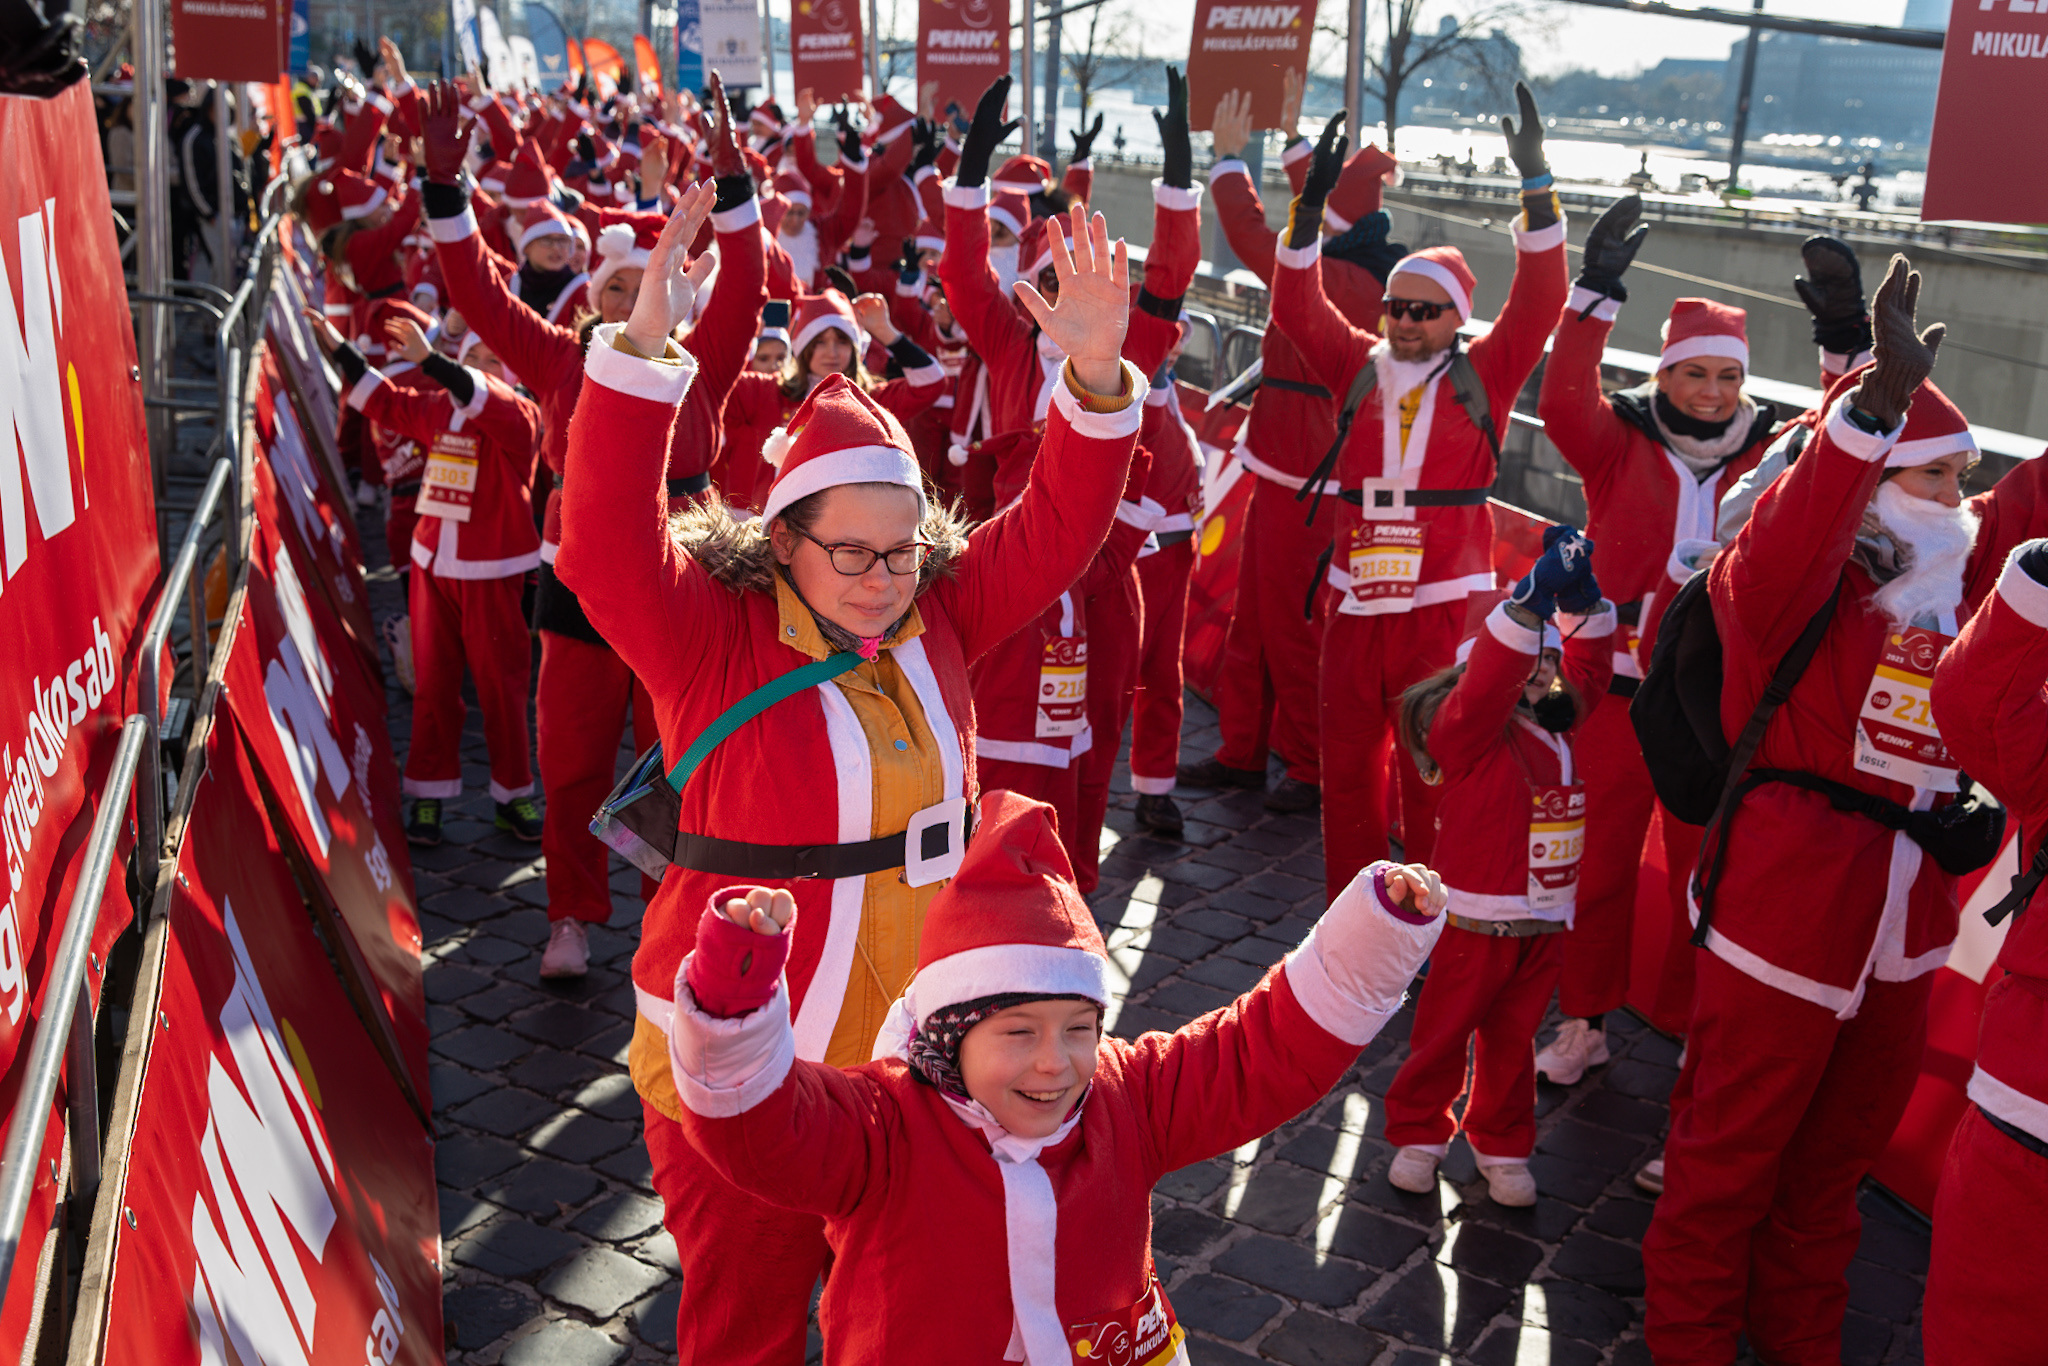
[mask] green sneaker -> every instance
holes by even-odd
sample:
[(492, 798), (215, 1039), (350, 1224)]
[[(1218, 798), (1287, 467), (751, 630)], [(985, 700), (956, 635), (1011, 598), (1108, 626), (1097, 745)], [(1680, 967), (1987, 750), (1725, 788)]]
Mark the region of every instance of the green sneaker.
[(533, 797), (517, 797), (512, 802), (496, 804), (496, 828), (507, 831), (523, 842), (536, 843), (542, 839), (543, 820), (541, 806)]
[(415, 845), (429, 846), (438, 845), (443, 842), (442, 823), (442, 800), (437, 798), (420, 798), (415, 800), (405, 831), (408, 842)]

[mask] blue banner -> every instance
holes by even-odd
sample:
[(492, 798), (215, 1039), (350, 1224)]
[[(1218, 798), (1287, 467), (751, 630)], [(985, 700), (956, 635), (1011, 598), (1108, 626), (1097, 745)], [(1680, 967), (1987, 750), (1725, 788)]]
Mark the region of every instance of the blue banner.
[(701, 92), (706, 84), (706, 73), (703, 53), (702, 32), (699, 0), (678, 0), (676, 21), (677, 43), (677, 64), (676, 87), (678, 91)]
[(566, 83), (573, 83), (574, 75), (567, 34), (558, 18), (545, 6), (530, 0), (524, 5), (528, 35), (534, 47), (542, 90), (558, 93)]
[(293, 0), (290, 17), (288, 62), (287, 70), (293, 74), (306, 74), (309, 63), (309, 45), (310, 31), (309, 0)]

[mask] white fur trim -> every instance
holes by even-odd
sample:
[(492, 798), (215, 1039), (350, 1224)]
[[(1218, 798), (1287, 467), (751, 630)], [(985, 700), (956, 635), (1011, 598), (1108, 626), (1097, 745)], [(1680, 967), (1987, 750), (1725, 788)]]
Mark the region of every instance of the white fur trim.
[(564, 218), (546, 217), (521, 231), (518, 244), (522, 252), (535, 241), (548, 236), (559, 236), (567, 238), (573, 243), (575, 239), (574, 232)]
[(728, 209), (716, 211), (711, 215), (711, 222), (715, 232), (723, 233), (736, 231), (761, 221), (759, 198), (750, 196), (740, 204)]
[(992, 944), (965, 950), (938, 960), (918, 970), (913, 982), (919, 1026), (936, 1010), (996, 994), (1083, 995), (1106, 1006), (1112, 998), (1108, 958), (1079, 948), (1030, 944)]
[(1149, 532), (1153, 531), (1164, 514), (1163, 506), (1148, 498), (1142, 498), (1136, 503), (1120, 499), (1115, 512), (1115, 521)]
[(1521, 215), (1517, 215), (1513, 225), (1513, 234), (1518, 253), (1538, 253), (1562, 248), (1566, 243), (1567, 237), (1565, 216), (1560, 212), (1559, 221), (1545, 228), (1532, 230), (1523, 227)]
[(2025, 620), (2037, 627), (2048, 628), (2048, 587), (2033, 578), (2018, 562), (2018, 557), (2030, 542), (2015, 548), (2002, 570), (1997, 583), (1998, 596)]
[(2020, 1128), (2038, 1139), (2048, 1140), (2048, 1102), (2023, 1092), (1986, 1072), (1980, 1061), (1974, 1070), (1967, 1087), (1967, 1097), (1996, 1118)]
[(1575, 286), (1572, 291), (1565, 311), (1574, 321), (1590, 307), (1592, 319), (1611, 323), (1617, 318), (1622, 306), (1620, 302), (1588, 288)]
[(1169, 795), (1177, 789), (1177, 780), (1175, 776), (1156, 778), (1146, 777), (1133, 772), (1130, 780), (1134, 791), (1146, 795)]
[(696, 357), (670, 340), (667, 357), (661, 360), (642, 359), (620, 350), (613, 343), (626, 324), (599, 324), (586, 355), (585, 376), (603, 386), (628, 395), (673, 406), (681, 403), (697, 373)]
[(1981, 452), (1972, 434), (1966, 429), (1952, 435), (1918, 439), (1910, 441), (1901, 440), (1893, 446), (1886, 459), (1888, 468), (1910, 468), (1930, 463), (1951, 454), (1966, 453), (1975, 456)]
[(344, 220), (352, 221), (367, 217), (383, 204), (388, 197), (386, 190), (379, 184), (371, 196), (362, 203), (343, 207), (341, 215)]
[[(465, 365), (464, 370), (472, 383), (472, 394), (468, 402), (457, 406), (455, 410), (458, 424), (463, 420), (474, 417), (480, 413), (489, 401), (490, 395), (487, 377), (480, 371)], [(464, 337), (464, 353), (479, 343), (473, 330)]]
[(944, 383), (946, 376), (943, 366), (934, 359), (925, 365), (905, 370), (902, 377), (911, 387), (926, 387)]
[(427, 780), (402, 778), (402, 791), (405, 796), (444, 799), (460, 798), (464, 789), (461, 778), (446, 780)]
[(1290, 269), (1305, 270), (1314, 267), (1321, 257), (1321, 240), (1317, 239), (1302, 247), (1294, 247), (1285, 244), (1284, 240), (1276, 246), (1275, 255), (1277, 264)]
[(361, 379), (352, 387), (347, 396), (347, 405), (359, 411), (365, 411), (371, 395), (381, 386), (387, 382), (384, 375), (375, 367), (367, 368)]
[[(841, 1014), (856, 955), (864, 907), (866, 877), (852, 877), (833, 880), (829, 920), (819, 962), (793, 1025), (797, 1057), (822, 1062)], [(834, 789), (838, 814), (837, 843), (861, 842), (872, 836), (872, 760), (863, 728), (844, 693), (835, 683), (813, 689), (823, 712), (834, 768)]]
[(971, 210), (987, 207), (992, 198), (988, 182), (973, 186), (960, 187), (954, 179), (949, 178), (943, 183), (942, 198), (945, 206)]
[(1575, 908), (1575, 898), (1558, 905), (1541, 909), (1531, 908), (1526, 894), (1485, 894), (1450, 888), (1448, 892), (1451, 912), (1468, 919), (1492, 922), (1533, 919), (1572, 926)]
[(1472, 301), (1463, 284), (1452, 271), (1432, 259), (1410, 256), (1398, 262), (1388, 277), (1387, 288), (1392, 293), (1394, 280), (1404, 274), (1419, 275), (1434, 282), (1444, 289), (1462, 320), (1470, 321), (1472, 311)]
[(1590, 614), (1582, 615), (1559, 611), (1555, 618), (1555, 628), (1565, 637), (1574, 636), (1591, 639), (1612, 635), (1618, 628), (1618, 609), (1610, 602), (1605, 608)]
[(1082, 732), (1071, 740), (1070, 747), (1064, 748), (1035, 741), (1018, 741), (1000, 740), (977, 733), (975, 739), (975, 752), (979, 757), (1060, 769), (1068, 767), (1093, 748), (1093, 731), (1084, 724)]
[(1664, 346), (1657, 365), (1661, 370), (1686, 360), (1701, 357), (1708, 357), (1737, 361), (1747, 373), (1750, 365), (1750, 355), (1747, 343), (1739, 338), (1721, 334), (1692, 337)]
[(1061, 373), (1049, 381), (1052, 403), (1066, 418), (1075, 435), (1098, 439), (1115, 439), (1136, 434), (1143, 421), (1143, 401), (1149, 389), (1146, 379), (1127, 360), (1120, 362), (1132, 399), (1123, 409), (1109, 413), (1094, 412), (1083, 408), (1066, 379), (1064, 365)]
[(845, 314), (827, 312), (821, 314), (794, 335), (790, 347), (793, 356), (799, 353), (826, 330), (837, 330), (846, 335), (857, 353), (865, 350), (865, 338), (855, 318)]
[(1538, 655), (1544, 633), (1541, 628), (1529, 628), (1511, 618), (1506, 611), (1507, 603), (1495, 604), (1484, 620), (1488, 633), (1502, 645), (1519, 654), (1533, 656)]
[[(897, 484), (918, 492), (922, 500), (923, 476), (914, 456), (894, 446), (878, 445), (843, 449), (819, 455), (777, 477), (760, 513), (765, 524), (794, 502), (818, 492), (844, 484), (873, 482)], [(851, 837), (856, 842), (870, 837), (864, 834)]]
[(1905, 425), (1904, 418), (1889, 434), (1872, 435), (1857, 426), (1848, 419), (1849, 394), (1845, 393), (1837, 398), (1824, 423), (1825, 432), (1832, 444), (1855, 458), (1870, 463), (1883, 461), (1896, 444)]
[(780, 470), (792, 443), (787, 428), (778, 426), (774, 428), (764, 442), (762, 454), (764, 461), (776, 470)]
[(1346, 218), (1326, 204), (1322, 211), (1323, 221), (1338, 234), (1348, 232), (1354, 225), (1354, 220)]
[(737, 1018), (721, 1019), (706, 1014), (693, 999), (679, 969), (672, 1023), (668, 1033), (671, 1070), (679, 1099), (693, 1114), (724, 1119), (742, 1114), (774, 1094), (793, 1070), (796, 1054), (789, 1016), (787, 983), (778, 980), (773, 998), (764, 1006)]
[(1226, 175), (1240, 174), (1250, 178), (1249, 166), (1241, 157), (1228, 157), (1219, 160), (1212, 165), (1208, 182), (1213, 187), (1218, 180)]
[(1348, 1044), (1361, 1047), (1369, 1043), (1401, 1005), (1406, 989), (1441, 935), (1445, 922), (1441, 913), (1420, 926), (1399, 920), (1379, 905), (1373, 884), (1375, 873), (1393, 865), (1378, 862), (1361, 871), (1337, 897), (1298, 948), (1286, 957), (1284, 971), (1297, 999), (1316, 1024)]
[(1170, 210), (1181, 211), (1198, 210), (1202, 199), (1204, 187), (1199, 181), (1186, 188), (1166, 186), (1160, 179), (1153, 179), (1152, 184), (1153, 197), (1156, 206)]
[(460, 215), (446, 218), (428, 218), (430, 234), (435, 243), (454, 243), (476, 234), (478, 230), (478, 225), (472, 209), (466, 206)]

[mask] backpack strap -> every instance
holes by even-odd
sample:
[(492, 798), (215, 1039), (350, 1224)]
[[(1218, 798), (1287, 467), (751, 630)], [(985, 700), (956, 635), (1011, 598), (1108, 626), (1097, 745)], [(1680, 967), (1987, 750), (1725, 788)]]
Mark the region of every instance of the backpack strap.
[(1324, 484), (1334, 470), (1356, 414), (1377, 384), (1377, 366), (1369, 360), (1354, 376), (1338, 415), (1335, 438), (1324, 456), (1296, 495), (1296, 502), (1314, 495), (1305, 525), (1313, 525), (1320, 506)]
[(1846, 580), (1844, 575), (1781, 660), (1764, 693), (1731, 750), (1722, 797), (1702, 842), (1713, 841), (1712, 853), (1702, 860), (1703, 875), (1696, 872), (1694, 889), (1701, 913), (1691, 943), (1702, 948), (1711, 923), (1712, 896), (1725, 866), (1727, 826), (1744, 795), (1759, 783), (1750, 780), (1749, 768), (1773, 716), (1779, 710), (1811, 662), (1835, 614)]
[(2007, 893), (1998, 903), (1985, 912), (1985, 920), (1991, 925), (1996, 926), (2013, 913), (2026, 909), (2035, 891), (2044, 880), (2048, 880), (2048, 841), (2044, 841), (2029, 866), (2014, 877)]
[(845, 650), (786, 673), (748, 694), (719, 715), (691, 744), (667, 775), (668, 784), (679, 794), (695, 770), (714, 749), (746, 722), (780, 701), (846, 673), (863, 662), (861, 654)]
[(1454, 398), (1484, 437), (1497, 465), (1502, 455), (1502, 444), (1493, 419), (1490, 398), (1468, 352), (1460, 348), (1452, 362), (1447, 376), (1453, 387)]

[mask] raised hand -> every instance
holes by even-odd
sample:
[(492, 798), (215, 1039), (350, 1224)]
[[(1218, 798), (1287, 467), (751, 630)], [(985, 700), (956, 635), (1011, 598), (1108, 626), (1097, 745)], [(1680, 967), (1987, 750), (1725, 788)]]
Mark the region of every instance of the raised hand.
[(1253, 134), (1251, 114), (1252, 98), (1250, 92), (1239, 89), (1227, 92), (1219, 102), (1212, 119), (1212, 149), (1216, 160), (1241, 157)]
[(1874, 363), (1864, 375), (1850, 401), (1889, 432), (1904, 418), (1914, 395), (1933, 370), (1940, 345), (1945, 336), (1945, 325), (1937, 323), (1917, 332), (1916, 310), (1922, 279), (1903, 255), (1894, 255), (1886, 276), (1875, 297), (1872, 318)]
[(1121, 350), (1128, 322), (1130, 301), (1127, 247), (1120, 238), (1112, 248), (1107, 236), (1106, 221), (1099, 213), (1090, 218), (1078, 204), (1070, 210), (1067, 234), (1048, 227), (1048, 242), (1059, 287), (1058, 305), (1049, 304), (1030, 281), (1018, 281), (1014, 288), (1019, 299), (1046, 336), (1068, 356), (1078, 381), (1093, 393), (1108, 395), (1123, 392)]
[(1402, 910), (1425, 919), (1432, 919), (1447, 909), (1448, 897), (1440, 876), (1432, 870), (1422, 865), (1396, 865), (1385, 872), (1384, 877), (1387, 893)]
[(1537, 180), (1549, 175), (1550, 171), (1544, 151), (1544, 138), (1541, 118), (1532, 94), (1525, 82), (1518, 81), (1515, 86), (1519, 109), (1519, 127), (1516, 119), (1504, 116), (1501, 120), (1501, 130), (1507, 142), (1509, 156), (1525, 181)]
[(979, 99), (973, 118), (965, 134), (955, 179), (958, 186), (970, 188), (986, 182), (995, 148), (1019, 128), (1021, 120), (1003, 121), (1003, 115), (1012, 79), (1007, 73), (996, 78)]
[(1548, 620), (1558, 609), (1581, 613), (1597, 605), (1601, 596), (1591, 568), (1593, 544), (1573, 526), (1560, 524), (1545, 530), (1544, 551), (1529, 572), (1511, 590), (1509, 606), (1538, 621)]
[(919, 169), (936, 164), (940, 150), (940, 138), (937, 126), (931, 119), (921, 117), (914, 122), (909, 134), (915, 150), (907, 173), (914, 178)]
[(1348, 110), (1339, 110), (1328, 122), (1313, 152), (1311, 164), (1301, 191), (1290, 208), (1287, 245), (1295, 248), (1306, 247), (1317, 240), (1321, 229), (1322, 211), (1328, 195), (1338, 181), (1349, 146), (1349, 139), (1341, 133), (1348, 116)]
[(430, 182), (452, 186), (459, 182), (476, 122), (475, 116), (468, 110), (455, 86), (444, 80), (434, 82), (425, 92), (421, 104), (421, 117), (424, 169)]
[(880, 294), (870, 292), (856, 295), (851, 302), (857, 320), (861, 328), (877, 342), (885, 347), (892, 345), (901, 335), (891, 320), (888, 301)]
[(765, 936), (779, 936), (793, 921), (796, 909), (793, 897), (786, 889), (771, 889), (764, 887), (754, 887), (742, 898), (729, 898), (719, 910), (734, 924)]
[(1577, 284), (1621, 302), (1627, 302), (1628, 290), (1622, 279), (1649, 230), (1649, 226), (1640, 222), (1642, 207), (1641, 196), (1631, 194), (1616, 201), (1601, 215), (1588, 234), (1582, 267)]
[(1077, 163), (1088, 159), (1094, 142), (1102, 130), (1104, 121), (1102, 113), (1098, 112), (1092, 126), (1078, 128), (1070, 134), (1074, 144), (1071, 161)]
[(1801, 255), (1807, 274), (1795, 278), (1794, 286), (1813, 319), (1813, 341), (1827, 351), (1850, 355), (1869, 349), (1871, 336), (1869, 313), (1857, 254), (1848, 244), (1832, 236), (1816, 235), (1803, 243)]
[[(1168, 91), (1168, 108), (1164, 113), (1153, 111), (1163, 149), (1162, 184), (1183, 190), (1192, 186), (1192, 156), (1189, 127), (1187, 82), (1178, 69), (1170, 65), (1166, 68)], [(1097, 132), (1101, 128), (1098, 115)]]
[(387, 319), (384, 330), (387, 340), (403, 359), (416, 365), (427, 359), (432, 352), (424, 333), (411, 319), (401, 316)]
[(796, 122), (803, 125), (812, 125), (817, 105), (813, 89), (807, 85), (796, 93)]
[(344, 344), (345, 340), (319, 308), (308, 306), (302, 308), (302, 314), (306, 319), (318, 345), (325, 355), (332, 356), (336, 349)]
[(732, 122), (730, 103), (720, 74), (714, 70), (709, 77), (709, 89), (716, 111), (711, 137), (711, 148), (714, 178), (722, 178), (745, 174), (746, 168), (738, 136)]
[(378, 45), (385, 83), (395, 87), (405, 85), (409, 78), (402, 52), (390, 37), (380, 37)]
[(689, 317), (699, 291), (711, 277), (716, 261), (707, 251), (684, 268), (683, 255), (708, 219), (716, 199), (716, 186), (702, 181), (685, 190), (651, 251), (631, 315), (624, 328), (625, 338), (641, 355), (656, 359), (665, 355), (668, 339)]
[[(1298, 135), (1297, 131), (1303, 99), (1304, 83), (1301, 73), (1290, 67), (1283, 73), (1283, 93), (1280, 120), (1280, 130), (1286, 140), (1291, 142)], [(1246, 114), (1249, 119), (1249, 100), (1247, 99)]]

